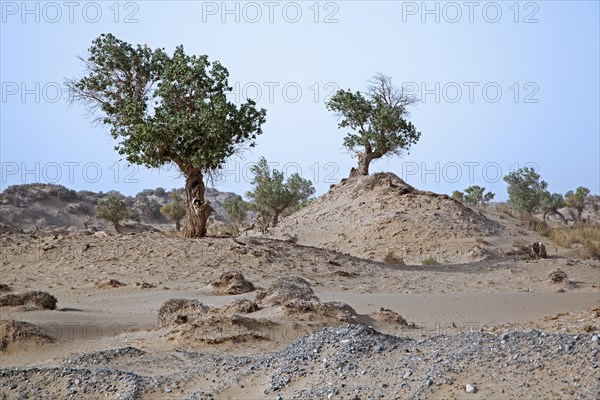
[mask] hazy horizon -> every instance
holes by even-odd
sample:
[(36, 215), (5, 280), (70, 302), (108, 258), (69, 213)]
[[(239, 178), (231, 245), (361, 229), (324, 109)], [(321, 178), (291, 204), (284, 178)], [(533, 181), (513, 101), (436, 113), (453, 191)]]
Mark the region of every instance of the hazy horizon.
[(219, 60), (229, 71), (233, 102), (250, 97), (267, 110), (267, 121), (253, 151), (229, 160), (215, 189), (242, 194), (250, 189), (249, 166), (263, 156), (278, 169), (290, 173), (297, 172), (314, 182), (318, 196), (347, 175), (356, 162), (341, 146), (345, 131), (337, 129), (338, 118), (326, 109), (324, 102), (338, 88), (363, 91), (374, 73), (385, 73), (421, 100), (411, 111), (410, 119), (422, 133), (421, 139), (406, 156), (375, 160), (370, 172), (391, 171), (416, 188), (449, 194), (472, 185), (485, 186), (500, 202), (508, 197), (502, 177), (518, 167), (534, 165), (552, 192), (563, 193), (583, 185), (600, 194), (600, 62), (599, 2), (384, 2), (351, 1), (325, 2), (175, 2), (152, 1), (99, 3), (89, 2), (57, 3), (3, 1), (1, 32), (2, 110), (0, 114), (2, 175), (0, 191), (13, 184), (40, 182), (61, 184), (74, 190), (111, 191), (132, 195), (149, 188), (182, 188), (184, 179), (174, 169), (150, 170), (126, 164), (114, 149), (115, 143), (104, 127), (93, 127), (84, 107), (68, 105), (63, 80), (81, 75), (84, 69), (76, 56), (84, 56), (94, 38), (108, 32), (132, 44), (144, 43), (171, 51), (181, 43), (189, 54), (207, 54), (211, 61)]

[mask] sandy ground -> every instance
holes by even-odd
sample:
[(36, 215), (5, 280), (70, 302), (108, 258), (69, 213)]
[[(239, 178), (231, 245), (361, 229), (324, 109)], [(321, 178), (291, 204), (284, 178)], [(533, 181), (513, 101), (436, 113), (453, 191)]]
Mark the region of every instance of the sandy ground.
[[(471, 263), (426, 266), (389, 264), (284, 241), (256, 237), (183, 239), (155, 232), (129, 235), (49, 235), (2, 234), (1, 283), (8, 285), (13, 293), (31, 290), (47, 291), (58, 299), (57, 310), (40, 310), (25, 306), (0, 307), (0, 319), (37, 323), (53, 342), (40, 345), (33, 340), (10, 344), (1, 354), (0, 398), (168, 398), (389, 398), (510, 398), (521, 397), (554, 398), (597, 398), (600, 371), (598, 367), (598, 333), (600, 325), (600, 262), (557, 256), (532, 262), (521, 254)], [(291, 275), (305, 278), (319, 300), (284, 305), (261, 304), (256, 293)], [(172, 298), (196, 300), (214, 310), (206, 318), (161, 328), (156, 325), (159, 307)], [(259, 290), (237, 295), (218, 294), (210, 284), (226, 270), (238, 270)], [(223, 311), (225, 306), (238, 299), (256, 300), (259, 309), (248, 313)], [(354, 310), (344, 315), (337, 307), (331, 315), (317, 307), (329, 302), (344, 302)], [(570, 280), (553, 285), (547, 277), (556, 267), (564, 270)], [(407, 325), (394, 320), (394, 312), (406, 319)], [(107, 285), (109, 278), (122, 283), (118, 287)], [(466, 383), (474, 385), (475, 393), (465, 392)], [(382, 336), (368, 327), (391, 336)]]

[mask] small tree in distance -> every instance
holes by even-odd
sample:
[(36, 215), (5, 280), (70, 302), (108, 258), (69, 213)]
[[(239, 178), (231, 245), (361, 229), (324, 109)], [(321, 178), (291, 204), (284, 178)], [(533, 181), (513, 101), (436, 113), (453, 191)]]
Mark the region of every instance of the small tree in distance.
[(567, 224), (567, 221), (563, 214), (558, 209), (565, 207), (565, 201), (562, 195), (557, 193), (550, 194), (547, 190), (542, 199), (540, 204), (540, 208), (543, 213), (543, 221), (546, 221), (548, 215), (555, 215), (559, 216), (564, 223)]
[(223, 204), (224, 209), (231, 220), (237, 224), (239, 228), (243, 223), (246, 220), (247, 214), (250, 208), (250, 204), (244, 201), (240, 195), (237, 195), (226, 200)]
[(585, 207), (586, 201), (590, 192), (589, 188), (583, 187), (579, 187), (574, 191), (568, 191), (565, 195), (565, 202), (566, 206), (576, 210), (575, 218), (580, 223), (582, 219), (582, 213)]
[(180, 194), (173, 190), (169, 195), (171, 199), (171, 203), (163, 205), (160, 209), (160, 213), (166, 217), (170, 221), (175, 223), (175, 227), (178, 232), (181, 228), (181, 220), (186, 216), (186, 211), (183, 205), (182, 198)]
[(485, 188), (477, 185), (469, 187), (465, 189), (464, 193), (460, 191), (453, 191), (451, 198), (467, 206), (477, 206), (484, 205), (490, 202), (494, 198), (495, 194), (490, 191), (484, 194)]
[(461, 203), (461, 205), (464, 201), (464, 193), (460, 191), (456, 190), (452, 192), (451, 198), (456, 201)]
[(128, 207), (127, 203), (124, 199), (120, 198), (114, 193), (111, 193), (103, 199), (99, 200), (96, 206), (96, 217), (112, 223), (114, 228), (117, 233), (120, 233), (120, 222), (126, 220), (132, 220), (139, 221), (139, 214)]
[(272, 228), (277, 226), (279, 217), (283, 211), (289, 208), (299, 207), (306, 204), (315, 191), (311, 181), (303, 178), (296, 173), (292, 175), (285, 182), (283, 173), (275, 169), (271, 173), (266, 159), (262, 157), (257, 164), (252, 167), (251, 171), (254, 175), (252, 182), (254, 189), (246, 194), (248, 198), (253, 200), (251, 207), (258, 212), (260, 217), (265, 221), (270, 219)]
[(369, 175), (369, 164), (374, 160), (385, 156), (400, 155), (418, 141), (421, 135), (411, 123), (405, 119), (408, 115), (407, 107), (416, 103), (416, 98), (405, 94), (404, 89), (393, 86), (391, 78), (378, 73), (372, 80), (366, 94), (342, 90), (335, 93), (326, 105), (329, 110), (337, 113), (341, 120), (338, 125), (339, 128), (350, 128), (354, 133), (349, 132), (344, 139), (343, 146), (358, 157), (358, 164), (357, 169), (353, 169), (350, 175)]
[(539, 209), (546, 192), (547, 184), (545, 181), (541, 180), (541, 176), (531, 167), (525, 167), (509, 173), (503, 179), (508, 185), (507, 189), (509, 197), (509, 203), (515, 211), (521, 214), (531, 214)]

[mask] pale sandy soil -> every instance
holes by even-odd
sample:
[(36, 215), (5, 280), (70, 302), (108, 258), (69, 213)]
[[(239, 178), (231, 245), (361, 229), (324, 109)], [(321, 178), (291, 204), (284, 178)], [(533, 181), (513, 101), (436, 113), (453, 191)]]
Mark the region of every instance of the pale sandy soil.
[[(116, 236), (38, 236), (5, 233), (2, 238), (2, 282), (16, 292), (44, 290), (58, 298), (57, 310), (33, 310), (21, 307), (0, 307), (0, 318), (38, 323), (55, 342), (41, 345), (30, 342), (12, 344), (1, 355), (0, 392), (7, 398), (38, 398), (89, 398), (93, 390), (110, 398), (258, 398), (336, 398), (369, 397), (460, 398), (568, 397), (595, 398), (588, 390), (599, 381), (597, 342), (591, 340), (599, 328), (599, 316), (591, 310), (600, 305), (600, 262), (555, 256), (534, 262), (515, 256), (466, 264), (425, 266), (387, 264), (283, 241), (249, 237), (229, 238), (183, 239), (155, 233)], [(255, 299), (256, 292), (237, 295), (216, 295), (210, 285), (223, 271), (237, 269), (258, 288), (267, 289), (279, 278), (295, 275), (306, 279), (321, 302), (336, 301), (349, 304), (359, 315), (355, 321), (395, 336), (374, 340), (385, 348), (373, 353), (372, 346), (354, 353), (336, 347), (345, 340), (371, 343), (371, 333), (339, 334), (339, 342), (315, 347), (319, 354), (297, 348), (303, 340), (322, 340), (333, 333), (319, 330), (328, 326), (347, 326), (347, 322), (313, 313), (291, 312), (279, 306), (267, 306), (244, 316), (252, 319), (252, 325), (236, 325), (224, 314), (205, 326), (187, 324), (159, 329), (155, 325), (159, 307), (171, 298), (193, 299), (218, 308), (240, 298)], [(514, 341), (503, 351), (498, 335), (477, 332), (528, 332), (533, 327), (549, 332), (569, 332), (572, 336), (514, 334)], [(414, 326), (407, 326), (376, 317), (381, 306), (396, 312)], [(571, 282), (551, 284), (547, 274), (559, 267), (566, 272)], [(555, 346), (569, 345), (578, 332), (574, 347), (579, 353), (552, 353)], [(544, 362), (544, 368), (528, 370), (529, 365), (510, 361), (518, 353), (533, 364)], [(125, 285), (107, 288), (95, 284), (110, 278)], [(505, 358), (509, 364), (500, 379), (494, 370)], [(427, 357), (419, 355), (436, 352), (444, 371)], [(330, 357), (342, 366), (323, 367), (323, 358)], [(477, 393), (467, 395), (463, 386), (470, 382), (477, 387)], [(473, 347), (473, 341), (495, 343), (491, 348)], [(22, 385), (25, 375), (36, 392), (27, 392)], [(272, 381), (291, 367), (281, 385)], [(130, 346), (134, 348), (117, 354), (109, 351)], [(349, 362), (357, 368), (339, 374)], [(305, 334), (320, 331), (309, 339), (298, 340)], [(540, 353), (530, 353), (534, 341)], [(155, 287), (142, 289), (143, 281)], [(411, 377), (401, 378), (410, 369)], [(568, 378), (577, 374), (579, 382)], [(545, 353), (554, 355), (547, 362)]]

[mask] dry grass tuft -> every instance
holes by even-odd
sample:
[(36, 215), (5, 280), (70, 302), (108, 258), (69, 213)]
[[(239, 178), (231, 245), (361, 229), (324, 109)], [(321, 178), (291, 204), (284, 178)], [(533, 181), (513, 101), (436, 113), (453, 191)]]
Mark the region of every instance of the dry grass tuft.
[(5, 351), (10, 343), (23, 342), (32, 339), (39, 343), (48, 343), (52, 341), (51, 338), (44, 333), (40, 326), (28, 322), (11, 320), (0, 320), (0, 351)]
[(227, 223), (213, 223), (208, 227), (207, 232), (209, 236), (237, 236), (239, 233), (239, 228), (235, 224)]
[(8, 294), (0, 296), (0, 307), (7, 306), (22, 306), (26, 305), (41, 309), (48, 309), (52, 310), (56, 309), (57, 299), (53, 296), (46, 292), (36, 291), (29, 291), (24, 293)]
[(560, 268), (557, 268), (549, 273), (549, 279), (552, 284), (564, 283), (568, 283), (569, 282), (568, 277), (565, 271)]
[(396, 256), (393, 250), (389, 250), (384, 256), (382, 260), (384, 263), (393, 264), (397, 264), (404, 265), (404, 259), (401, 257)]

